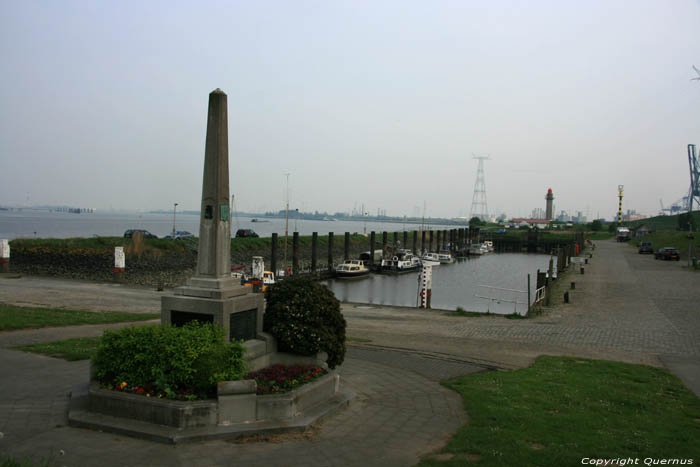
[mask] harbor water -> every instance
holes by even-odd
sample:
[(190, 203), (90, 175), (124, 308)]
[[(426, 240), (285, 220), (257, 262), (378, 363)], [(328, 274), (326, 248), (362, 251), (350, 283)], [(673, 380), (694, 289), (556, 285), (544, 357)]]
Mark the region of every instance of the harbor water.
[[(481, 256), (477, 256), (450, 264), (443, 264), (433, 268), (432, 289), (432, 309), (456, 310), (459, 306), (466, 311), (487, 312), (502, 314), (525, 314), (527, 310), (527, 274), (531, 275), (530, 295), (534, 300), (537, 270), (545, 271), (548, 267), (550, 256), (539, 254), (511, 253), (492, 253)], [(333, 279), (326, 282), (337, 298), (345, 302), (383, 305), (417, 307), (419, 295), (419, 274), (415, 272), (400, 275), (372, 274), (365, 278), (349, 280), (341, 279)]]

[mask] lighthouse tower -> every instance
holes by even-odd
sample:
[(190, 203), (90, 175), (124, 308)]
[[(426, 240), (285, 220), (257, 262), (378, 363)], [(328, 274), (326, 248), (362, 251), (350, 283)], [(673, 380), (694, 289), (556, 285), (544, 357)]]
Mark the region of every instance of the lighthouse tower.
[(552, 220), (553, 218), (553, 200), (554, 198), (553, 193), (551, 188), (549, 188), (547, 193), (545, 197), (546, 201), (546, 217), (545, 215), (546, 220)]

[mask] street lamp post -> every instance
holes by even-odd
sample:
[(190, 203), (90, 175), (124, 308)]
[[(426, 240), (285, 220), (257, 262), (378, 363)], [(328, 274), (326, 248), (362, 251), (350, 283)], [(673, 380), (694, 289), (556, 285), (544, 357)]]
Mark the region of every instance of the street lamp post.
[(176, 227), (176, 208), (178, 205), (178, 203), (174, 203), (173, 218), (173, 227), (172, 234), (173, 232), (173, 237), (175, 237)]

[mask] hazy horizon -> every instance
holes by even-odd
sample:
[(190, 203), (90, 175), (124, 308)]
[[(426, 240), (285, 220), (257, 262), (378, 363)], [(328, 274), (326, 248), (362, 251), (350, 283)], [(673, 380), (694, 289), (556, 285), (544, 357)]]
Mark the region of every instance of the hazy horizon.
[(617, 210), (617, 185), (625, 185), (624, 207), (651, 216), (688, 193), (687, 143), (700, 144), (700, 85), (692, 66), (700, 66), (700, 1), (487, 2), (483, 1), (185, 2), (166, 2), (8, 1), (0, 1), (0, 28), (3, 80), (0, 90), (0, 205), (48, 204), (147, 211), (158, 209), (198, 210), (200, 201), (208, 93), (218, 87), (228, 94), (230, 185), (240, 211), (255, 212), (283, 210), (287, 194), (285, 173), (289, 173), (289, 204), (303, 211), (347, 212), (354, 208), (375, 215), (380, 208), (391, 216), (427, 216), (446, 218), (469, 217), (477, 169), (473, 155), (491, 155), (484, 168), (489, 213), (528, 218), (534, 208), (543, 208), (548, 187), (554, 191), (556, 211), (609, 219)]

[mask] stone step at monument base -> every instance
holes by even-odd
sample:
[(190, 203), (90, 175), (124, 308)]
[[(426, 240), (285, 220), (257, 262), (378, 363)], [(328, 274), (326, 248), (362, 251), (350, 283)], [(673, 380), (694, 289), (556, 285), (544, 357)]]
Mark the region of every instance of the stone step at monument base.
[(68, 426), (103, 431), (168, 444), (175, 444), (224, 439), (231, 440), (256, 435), (266, 435), (303, 432), (312, 425), (322, 422), (340, 410), (348, 407), (356, 395), (348, 388), (340, 387), (335, 395), (310, 408), (300, 415), (290, 418), (201, 427), (183, 428), (154, 424), (142, 421), (102, 414), (88, 411), (88, 382), (73, 387), (70, 397), (68, 419)]

